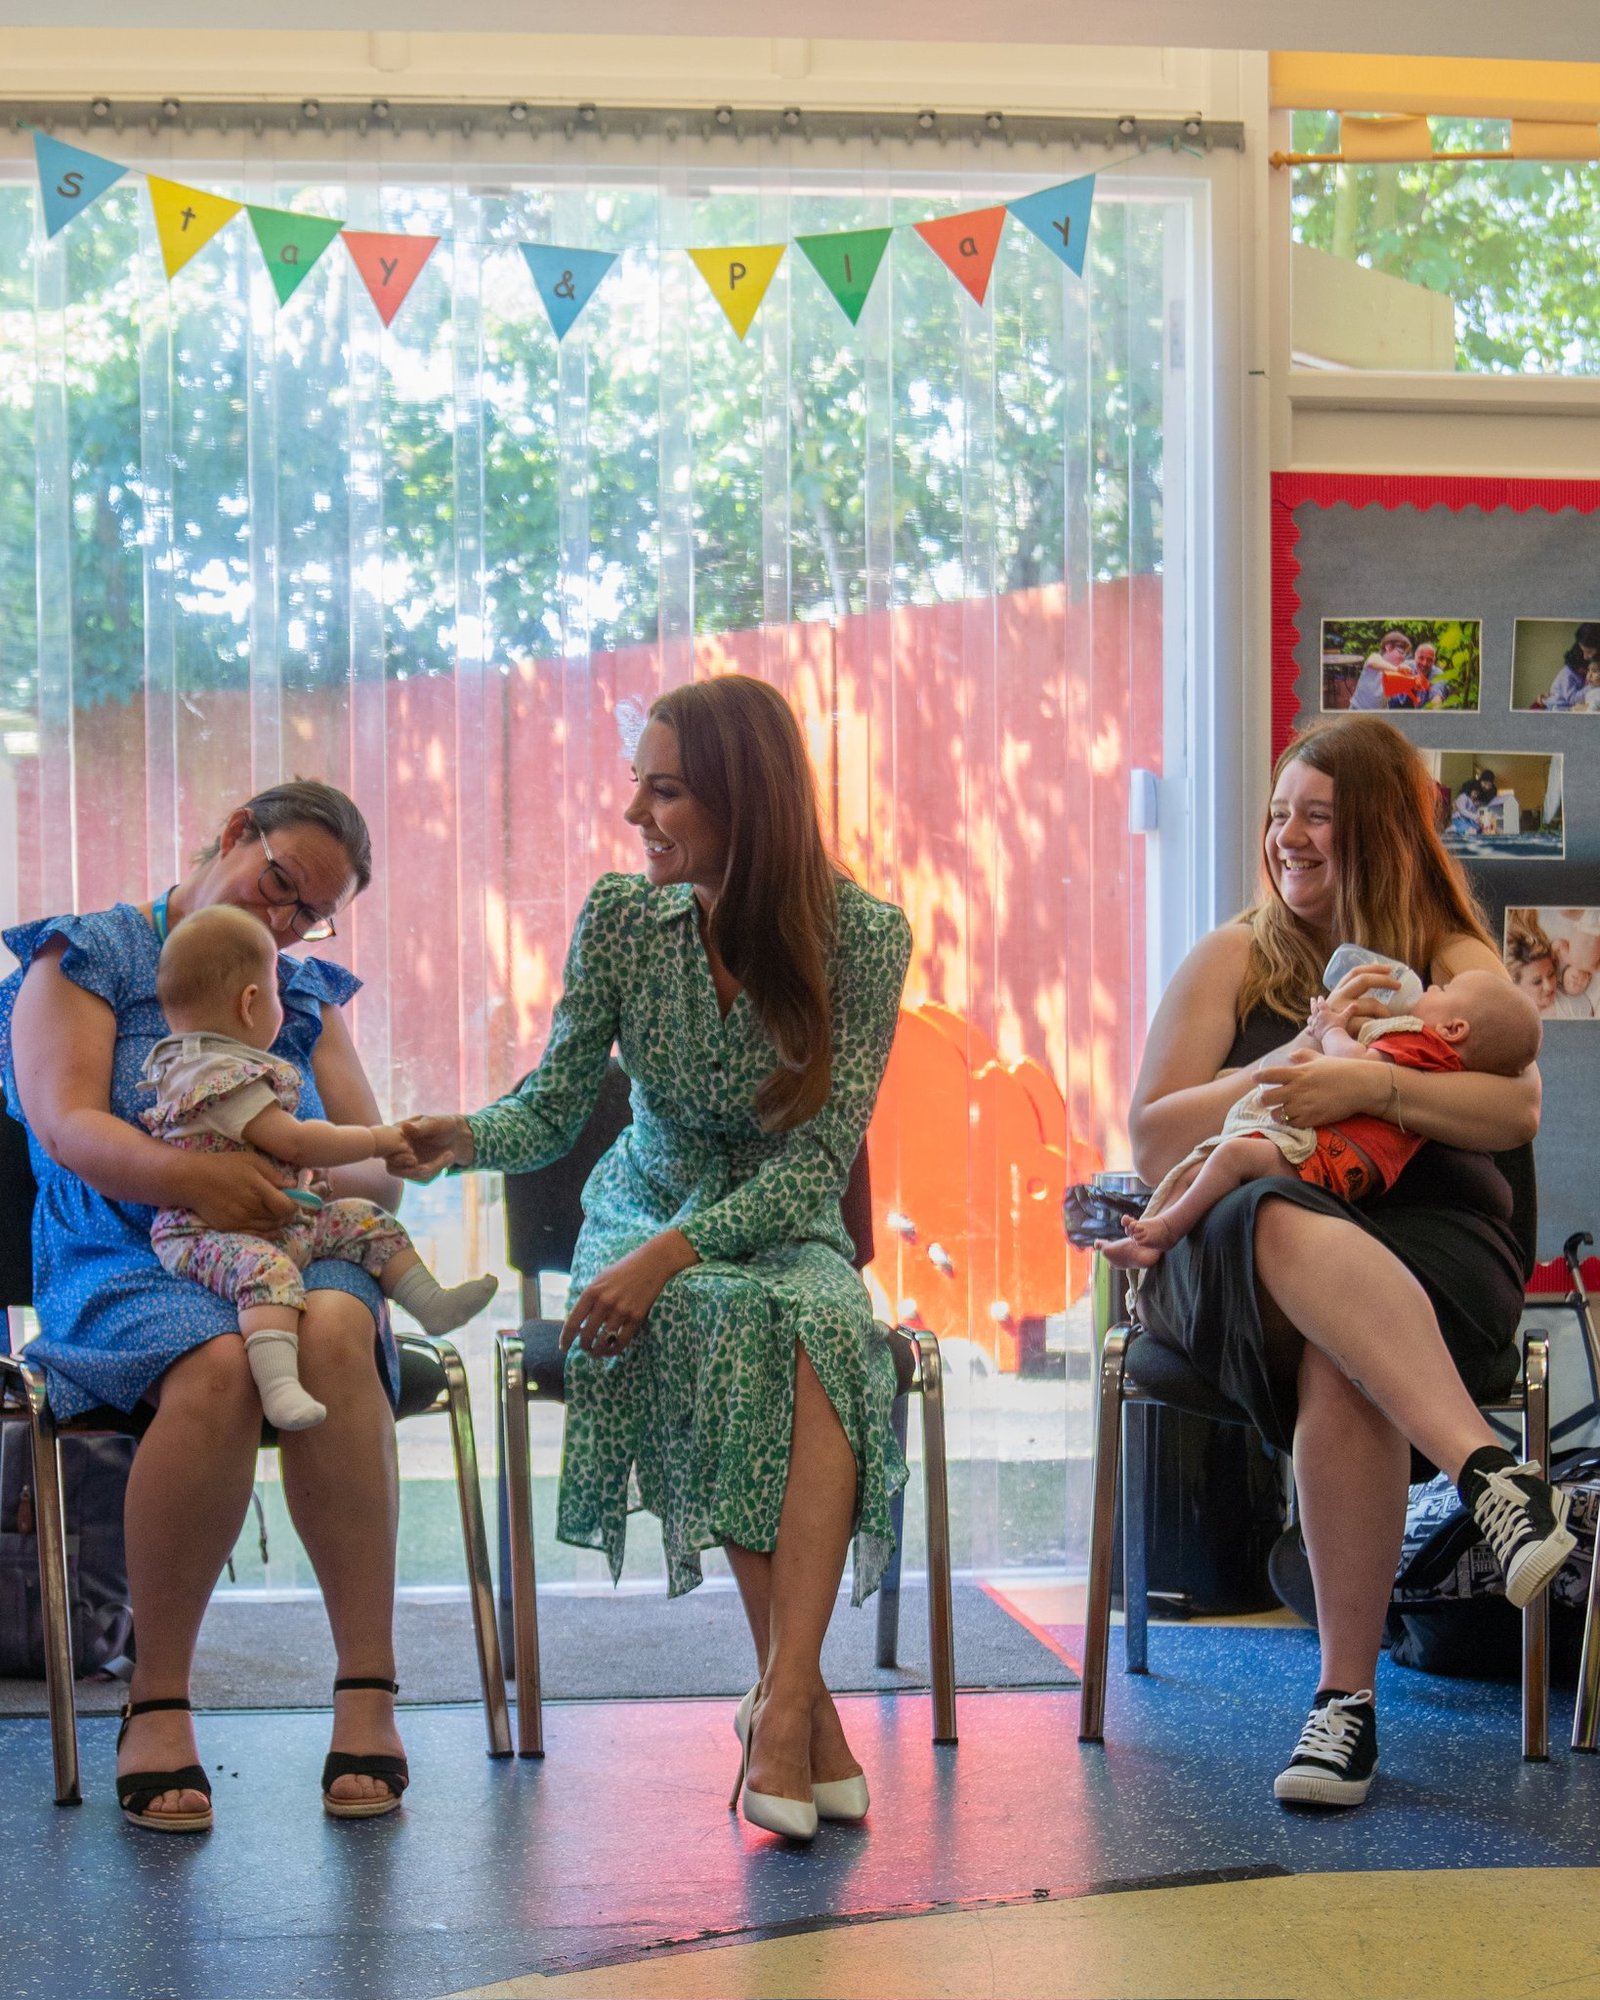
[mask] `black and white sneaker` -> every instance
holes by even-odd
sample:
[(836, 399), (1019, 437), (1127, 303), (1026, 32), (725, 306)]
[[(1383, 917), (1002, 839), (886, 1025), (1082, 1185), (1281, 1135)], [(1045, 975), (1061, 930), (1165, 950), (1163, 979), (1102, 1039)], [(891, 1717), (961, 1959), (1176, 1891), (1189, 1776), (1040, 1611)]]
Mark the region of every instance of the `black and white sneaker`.
[(1377, 1767), (1377, 1732), (1372, 1690), (1366, 1689), (1350, 1695), (1334, 1689), (1320, 1690), (1289, 1765), (1274, 1780), (1274, 1795), (1280, 1803), (1346, 1808), (1362, 1804), (1368, 1795)]
[(1565, 1526), (1570, 1496), (1544, 1481), (1537, 1463), (1517, 1463), (1507, 1450), (1485, 1446), (1469, 1456), (1458, 1484), (1458, 1493), (1500, 1564), (1509, 1603), (1523, 1608), (1550, 1583), (1576, 1545), (1574, 1535)]

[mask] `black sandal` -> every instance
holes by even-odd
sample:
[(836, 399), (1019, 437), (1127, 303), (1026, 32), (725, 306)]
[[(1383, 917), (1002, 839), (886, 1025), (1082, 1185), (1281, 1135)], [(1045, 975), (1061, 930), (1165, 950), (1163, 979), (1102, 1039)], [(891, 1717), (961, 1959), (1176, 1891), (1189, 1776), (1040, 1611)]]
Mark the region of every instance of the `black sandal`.
[[(192, 1765), (172, 1770), (132, 1772), (116, 1777), (118, 1802), (128, 1824), (144, 1829), (176, 1834), (189, 1834), (210, 1831), (214, 1823), (209, 1776), (200, 1766)], [(204, 1794), (209, 1803), (203, 1813), (151, 1813), (148, 1809), (155, 1798), (172, 1791), (196, 1791)], [(132, 1718), (148, 1712), (165, 1710), (192, 1711), (188, 1698), (161, 1698), (125, 1703), (117, 1743), (119, 1752)]]
[[(321, 1780), (324, 1811), (333, 1818), (354, 1819), (382, 1816), (398, 1808), (410, 1777), (406, 1758), (383, 1754), (361, 1755), (330, 1750), (325, 1760)], [(330, 1784), (345, 1775), (368, 1776), (390, 1787), (390, 1796), (370, 1799), (341, 1799), (330, 1797)], [(396, 1681), (373, 1677), (345, 1677), (334, 1681), (334, 1693), (347, 1690), (381, 1690), (396, 1696), (400, 1690)]]

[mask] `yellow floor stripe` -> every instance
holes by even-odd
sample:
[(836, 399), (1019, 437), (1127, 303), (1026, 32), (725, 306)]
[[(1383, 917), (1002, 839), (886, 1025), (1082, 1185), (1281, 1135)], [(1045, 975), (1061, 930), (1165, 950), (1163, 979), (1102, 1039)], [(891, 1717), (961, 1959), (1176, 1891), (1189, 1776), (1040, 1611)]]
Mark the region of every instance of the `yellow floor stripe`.
[(1539, 2000), (1595, 2000), (1600, 1988), (1600, 1870), (1553, 1869), (1343, 1873), (1133, 1892), (890, 1920), (686, 1952), (578, 1973), (517, 1979), (456, 1996), (456, 2000), (619, 2000), (849, 2000), (966, 2000), (991, 1995), (1017, 2000), (1418, 2000), (1480, 2000), (1480, 1996), (1539, 1996)]

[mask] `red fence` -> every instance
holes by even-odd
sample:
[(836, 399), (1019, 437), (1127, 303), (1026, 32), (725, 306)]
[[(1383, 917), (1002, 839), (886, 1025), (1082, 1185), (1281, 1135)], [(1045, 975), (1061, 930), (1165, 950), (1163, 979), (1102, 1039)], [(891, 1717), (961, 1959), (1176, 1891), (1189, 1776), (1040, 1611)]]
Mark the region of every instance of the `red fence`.
[[(248, 790), (281, 774), (322, 775), (351, 789), (372, 821), (378, 875), (330, 950), (370, 982), (355, 1008), (354, 1031), (381, 1094), (395, 1111), (478, 1102), (507, 1086), (537, 1058), (559, 982), (565, 940), (588, 885), (602, 870), (637, 866), (636, 839), (620, 820), (629, 792), (625, 725), (670, 681), (731, 669), (759, 673), (781, 687), (803, 719), (837, 851), (864, 885), (905, 905), (916, 939), (906, 998), (951, 1010), (971, 1036), (963, 1072), (972, 1112), (986, 1059), (1033, 1059), (1058, 1082), (1080, 1160), (1126, 1158), (1126, 1099), (1142, 1039), (1144, 892), (1140, 845), (1127, 835), (1127, 770), (1161, 767), (1161, 579), (1135, 578), (1072, 595), (1062, 586), (978, 600), (561, 660), (526, 660), (454, 678), (347, 682), (254, 698), (248, 687), (82, 710), (73, 717), (71, 802), (39, 776), (66, 771), (65, 745), (45, 742), (40, 763), (21, 766), (18, 887), (24, 912), (71, 900), (88, 909), (152, 889), (152, 830), (170, 825), (175, 788), (183, 854), (193, 853)], [(879, 1120), (872, 1136), (882, 1278), (891, 1297), (940, 1298), (934, 1325), (988, 1319), (1005, 1260), (942, 1243), (957, 1271), (936, 1284), (914, 1246), (882, 1227), (890, 1209), (904, 1214), (899, 1140)], [(970, 1231), (997, 1244), (1018, 1228), (1017, 1189), (1034, 1178), (981, 1136), (938, 1167)], [(1065, 1154), (1068, 1133), (1040, 1131), (1040, 1141)]]

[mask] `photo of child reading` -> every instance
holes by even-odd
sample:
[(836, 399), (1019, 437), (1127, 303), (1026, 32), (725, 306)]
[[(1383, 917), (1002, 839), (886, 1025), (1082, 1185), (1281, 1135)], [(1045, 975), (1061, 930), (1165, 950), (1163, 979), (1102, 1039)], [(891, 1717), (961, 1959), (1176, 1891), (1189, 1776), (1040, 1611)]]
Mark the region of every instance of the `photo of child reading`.
[(1472, 970), (1425, 989), (1404, 1014), (1360, 1020), (1351, 1034), (1350, 1008), (1334, 1009), (1324, 997), (1313, 1002), (1305, 1031), (1325, 1055), (1391, 1065), (1381, 1110), (1314, 1129), (1285, 1125), (1253, 1090), (1231, 1107), (1220, 1134), (1197, 1147), (1161, 1181), (1142, 1216), (1130, 1219), (1125, 1237), (1102, 1245), (1103, 1254), (1118, 1268), (1149, 1268), (1225, 1196), (1244, 1183), (1274, 1177), (1298, 1179), (1354, 1203), (1390, 1187), (1425, 1141), (1404, 1128), (1402, 1071), (1476, 1071), (1505, 1076), (1519, 1076), (1538, 1056), (1542, 1032), (1536, 1005), (1520, 987), (1487, 970)]
[(1323, 712), (1433, 709), (1474, 712), (1480, 707), (1481, 622), (1474, 619), (1393, 619), (1325, 618), (1321, 625), (1322, 705)]
[(1559, 859), (1565, 852), (1562, 755), (1523, 750), (1509, 751), (1425, 751), (1421, 753), (1438, 788), (1440, 832), (1446, 849), (1468, 860)]
[(1544, 1020), (1595, 1020), (1600, 999), (1600, 908), (1508, 907), (1505, 918), (1503, 957), (1508, 970)]
[(1518, 619), (1515, 624), (1511, 707), (1516, 710), (1578, 714), (1600, 714), (1600, 619), (1578, 622), (1568, 619)]

